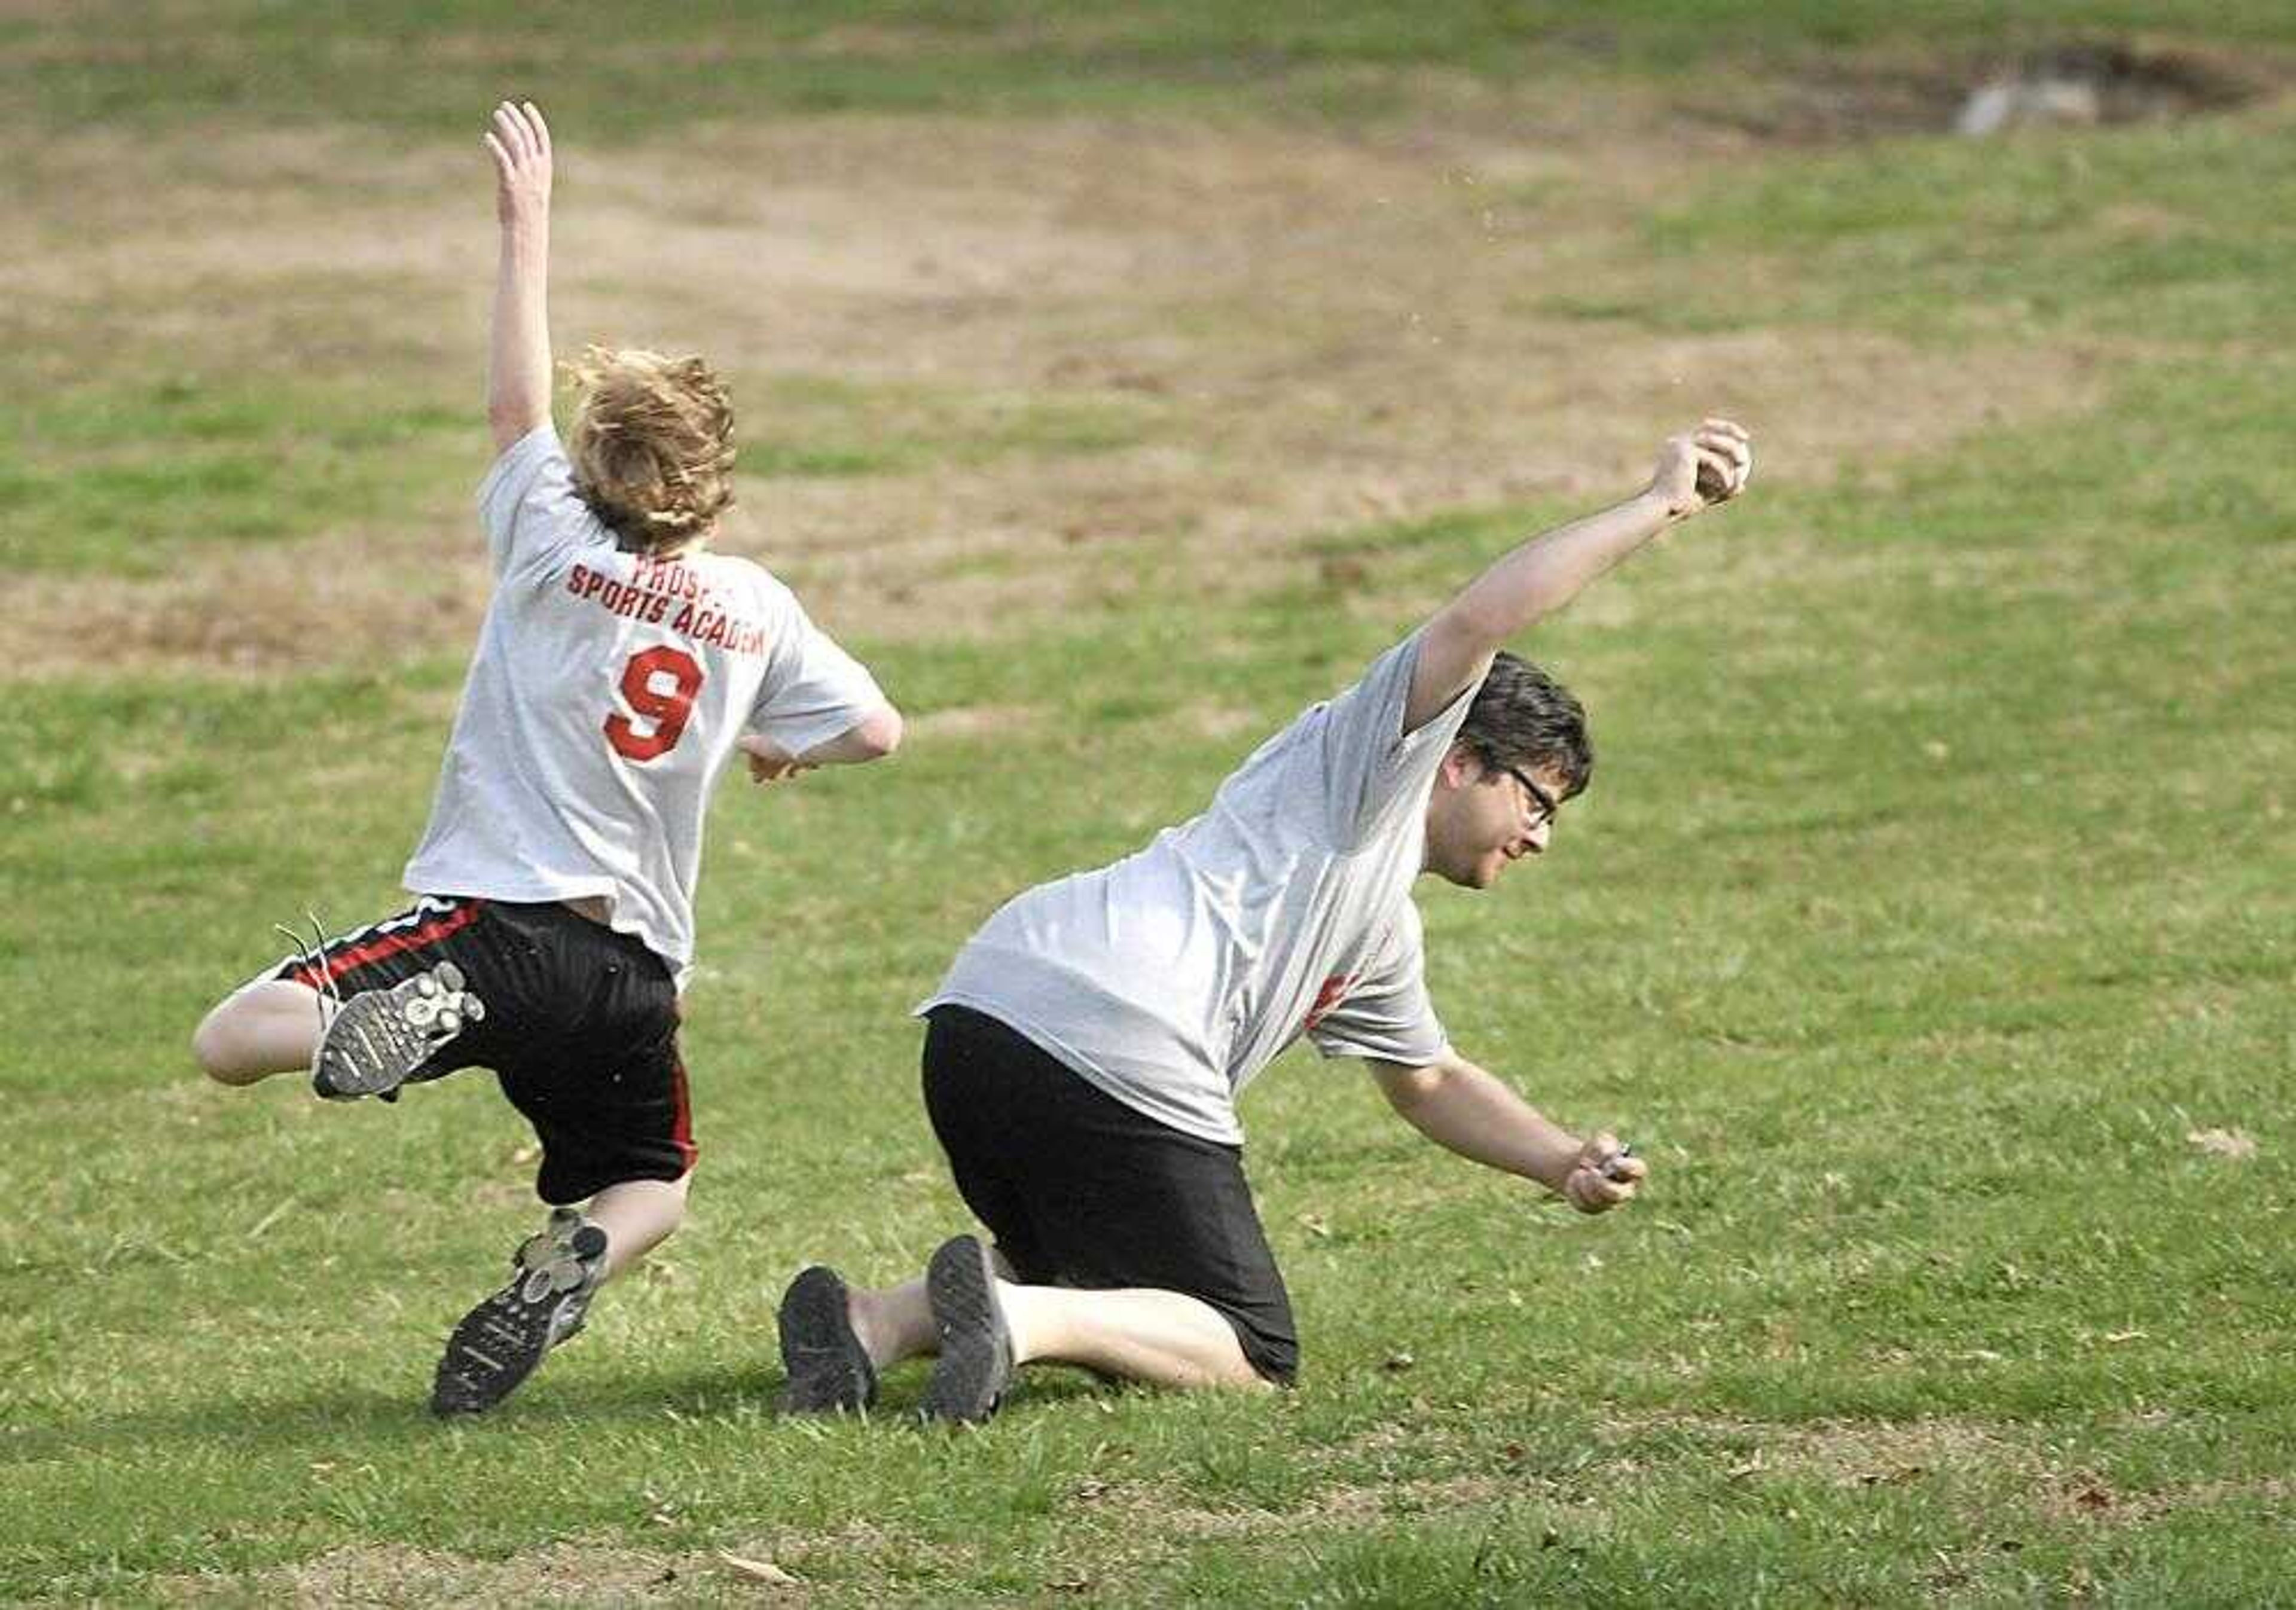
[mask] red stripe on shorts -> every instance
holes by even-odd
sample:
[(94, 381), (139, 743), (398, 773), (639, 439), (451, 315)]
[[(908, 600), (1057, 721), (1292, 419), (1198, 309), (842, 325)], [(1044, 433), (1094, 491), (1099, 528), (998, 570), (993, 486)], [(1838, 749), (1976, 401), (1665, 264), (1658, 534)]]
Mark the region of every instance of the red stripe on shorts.
[(333, 981), (357, 967), (392, 955), (432, 945), (474, 922), (483, 911), (483, 901), (472, 900), (450, 914), (407, 932), (390, 934), (326, 957), (324, 972), (316, 971), (308, 962), (295, 971), (291, 981), (316, 990), (324, 981)]
[(673, 1055), (673, 1097), (675, 1110), (672, 1134), (672, 1141), (679, 1149), (684, 1165), (689, 1171), (694, 1165), (698, 1151), (691, 1138), (691, 1117), (686, 1074), (681, 1056)]

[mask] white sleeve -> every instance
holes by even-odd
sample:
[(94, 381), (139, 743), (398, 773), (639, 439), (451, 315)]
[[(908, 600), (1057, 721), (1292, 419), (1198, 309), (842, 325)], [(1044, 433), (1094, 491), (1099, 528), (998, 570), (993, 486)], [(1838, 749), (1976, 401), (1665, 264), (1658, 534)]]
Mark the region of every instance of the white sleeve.
[(1448, 1038), (1436, 1014), (1425, 984), (1421, 924), (1415, 906), (1406, 900), (1401, 918), (1382, 941), (1367, 970), (1353, 981), (1341, 1000), (1308, 1027), (1308, 1036), (1322, 1056), (1374, 1058), (1416, 1066), (1427, 1066), (1439, 1061), (1449, 1047)]
[(1373, 662), (1361, 679), (1323, 708), (1320, 751), (1324, 760), (1330, 843), (1344, 850), (1363, 842), (1401, 799), (1419, 803), (1471, 706), (1475, 690), (1471, 687), (1417, 730), (1406, 735), (1402, 730), (1421, 639), (1417, 632)]
[(574, 489), (571, 468), (553, 424), (544, 423), (504, 451), (479, 488), (478, 502), (495, 575), (502, 579), (538, 570), (547, 576), (561, 568), (554, 561), (570, 549), (611, 544), (611, 537)]
[(848, 732), (886, 701), (869, 671), (813, 623), (793, 596), (785, 595), (785, 613), (769, 658), (766, 678), (750, 716), (748, 729), (767, 738), (793, 755)]

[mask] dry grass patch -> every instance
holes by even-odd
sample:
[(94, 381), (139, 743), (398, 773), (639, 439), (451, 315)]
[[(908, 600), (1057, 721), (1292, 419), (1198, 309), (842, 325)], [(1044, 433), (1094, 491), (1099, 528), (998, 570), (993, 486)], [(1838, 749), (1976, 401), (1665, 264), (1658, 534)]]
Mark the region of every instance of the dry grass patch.
[(1035, 707), (1020, 705), (980, 705), (955, 707), (928, 712), (907, 719), (906, 731), (910, 739), (927, 738), (937, 741), (949, 739), (968, 740), (1009, 736), (1031, 731), (1040, 721), (1043, 713)]
[(361, 1545), (336, 1549), (308, 1562), (238, 1576), (181, 1575), (154, 1579), (152, 1586), (160, 1603), (189, 1604), (258, 1602), (311, 1607), (346, 1606), (611, 1606), (667, 1602), (691, 1595), (680, 1588), (681, 1576), (709, 1569), (701, 1561), (650, 1551), (558, 1543), (496, 1562), (401, 1545)]
[(1702, 96), (1701, 104), (1716, 121), (1763, 142), (1827, 145), (1955, 129), (1974, 97), (1995, 86), (2062, 86), (2057, 103), (2059, 118), (2076, 123), (2120, 124), (2163, 121), (2220, 112), (2274, 94), (2289, 79), (2291, 64), (2282, 52), (2189, 44), (2125, 43), (2073, 38), (2008, 54), (1964, 49), (1930, 50), (1915, 55), (1899, 48), (1827, 59), (1821, 67)]
[(701, 1552), (624, 1548), (568, 1540), (496, 1560), (403, 1545), (359, 1545), (334, 1549), (308, 1561), (243, 1573), (179, 1573), (153, 1580), (153, 1598), (168, 1604), (290, 1604), (299, 1606), (383, 1606), (411, 1610), (427, 1606), (614, 1606), (636, 1604), (753, 1603), (802, 1605), (816, 1597), (816, 1583), (850, 1582), (857, 1571), (891, 1566), (958, 1573), (976, 1563), (975, 1550), (920, 1543), (865, 1523), (856, 1522), (827, 1532), (771, 1532)]
[[(89, 665), (121, 669), (180, 667), (264, 676), (303, 668), (378, 669), (472, 642), (486, 604), (487, 573), (478, 538), (451, 542), (437, 532), (398, 529), (357, 535), (336, 534), (280, 546), (251, 546), (186, 564), (178, 575), (146, 579), (35, 574), (18, 583), (29, 608), (0, 628), (0, 649), (31, 678), (69, 676)], [(28, 653), (12, 641), (18, 632), (52, 644), (45, 653)], [(60, 643), (48, 636), (59, 621), (70, 623), (71, 636)]]
[(1349, 1484), (1324, 1489), (1297, 1507), (1279, 1510), (1250, 1507), (1217, 1508), (1171, 1503), (1165, 1491), (1146, 1483), (1085, 1482), (1074, 1501), (1104, 1514), (1120, 1516), (1127, 1535), (1149, 1533), (1179, 1544), (1214, 1540), (1273, 1540), (1332, 1527), (1369, 1527), (1396, 1517), (1447, 1513), (1498, 1503), (1535, 1490), (1533, 1483), (1486, 1475), (1395, 1481), (1371, 1486)]
[[(874, 473), (750, 477), (725, 546), (762, 556), (798, 583), (833, 628), (880, 636), (1010, 631), (1103, 595), (1094, 545), (1110, 538), (1169, 545), (1168, 574), (1228, 589), (1296, 576), (1303, 535), (1522, 498), (1585, 501), (1632, 485), (1656, 436), (1710, 408), (1735, 412), (1757, 429), (1769, 474), (1800, 481), (2095, 399), (2102, 384), (2088, 354), (2005, 347), (1942, 356), (1862, 331), (1666, 333), (1539, 311), (1542, 300), (1630, 267), (1638, 209), (1745, 147), (1625, 102), (1570, 125), (1568, 106), (1510, 119), (1489, 104), (1374, 135), (1116, 119), (1021, 123), (882, 118), (691, 130), (671, 145), (592, 152), (566, 129), (554, 308), (562, 346), (589, 336), (705, 350), (735, 378), (828, 375), (857, 390), (845, 422), (864, 448), (928, 388), (956, 415), (1020, 398), (1053, 423), (979, 451), (955, 443)], [(98, 133), (50, 143), (35, 162), (20, 242), (0, 256), (16, 320), (43, 329), (52, 374), (159, 347), (186, 365), (325, 375), (331, 357), (293, 349), (333, 322), (368, 384), (402, 372), (432, 395), (442, 363), (469, 371), (473, 481), (484, 466), (477, 415), (491, 223), (480, 160), (459, 149), (383, 150), (346, 131), (140, 144)], [(61, 672), (92, 664), (269, 670), (460, 649), (469, 642), (484, 581), (462, 487), (409, 486), (398, 508), (311, 512), (311, 538), (258, 550), (191, 554), (165, 583), (46, 579), (0, 628), (0, 654)], [(1061, 411), (1118, 407), (1136, 439), (1078, 448), (1059, 436)], [(749, 439), (770, 441), (776, 414), (752, 385)], [(59, 619), (86, 628), (31, 656)]]
[(1734, 1479), (1780, 1474), (1810, 1474), (1845, 1486), (1875, 1486), (1915, 1479), (1932, 1472), (2009, 1469), (2039, 1475), (2046, 1462), (1999, 1426), (1969, 1419), (1937, 1417), (1901, 1422), (1824, 1422), (1784, 1425), (1691, 1414), (1648, 1413), (1617, 1419), (1603, 1433), (1606, 1440), (1625, 1447), (1657, 1431), (1683, 1435), (1728, 1460), (1727, 1474)]
[(2296, 1522), (2296, 1482), (2281, 1476), (2237, 1481), (2214, 1481), (2152, 1491), (2120, 1490), (2091, 1471), (2055, 1473), (2036, 1491), (2035, 1501), (2040, 1513), (2053, 1521), (2118, 1525), (2150, 1524), (2185, 1509), (2234, 1504), (2267, 1506), (2290, 1522)]

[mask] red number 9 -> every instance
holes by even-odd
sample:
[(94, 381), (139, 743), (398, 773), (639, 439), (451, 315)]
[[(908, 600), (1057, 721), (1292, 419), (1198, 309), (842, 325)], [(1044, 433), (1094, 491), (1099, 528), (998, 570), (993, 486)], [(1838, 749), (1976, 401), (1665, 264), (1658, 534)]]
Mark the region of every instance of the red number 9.
[[(666, 645), (635, 653), (627, 663), (619, 683), (621, 695), (631, 710), (652, 725), (649, 732), (641, 733), (634, 722), (618, 711), (609, 715), (603, 727), (609, 743), (619, 753), (636, 761), (649, 761), (671, 750), (680, 739), (703, 679), (701, 669), (689, 654)], [(653, 685), (656, 676), (667, 676), (674, 680), (674, 687), (663, 691)]]

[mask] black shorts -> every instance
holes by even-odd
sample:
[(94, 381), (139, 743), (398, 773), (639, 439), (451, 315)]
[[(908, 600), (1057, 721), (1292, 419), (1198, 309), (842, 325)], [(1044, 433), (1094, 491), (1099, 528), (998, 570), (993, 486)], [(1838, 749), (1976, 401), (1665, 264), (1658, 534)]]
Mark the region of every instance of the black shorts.
[(1242, 1173), (1241, 1149), (1194, 1138), (1147, 1117), (1102, 1091), (1002, 1022), (963, 1006), (943, 1006), (931, 1011), (923, 1056), (923, 1089), (931, 1119), (967, 1205), (991, 1231), (1019, 1282), (1087, 1289), (1151, 1288), (1180, 1292), (1206, 1302), (1229, 1320), (1253, 1368), (1267, 1379), (1288, 1385), (1297, 1374), (1299, 1349), (1289, 1299)]
[(518, 904), (462, 897), (424, 896), (409, 911), (325, 942), (315, 957), (289, 959), (269, 976), (320, 988), (323, 973), (344, 997), (390, 986), (442, 962), (454, 962), (487, 1010), (412, 1076), (418, 1082), (477, 1065), (495, 1070), (504, 1095), (529, 1121), (543, 1148), (535, 1189), (552, 1205), (578, 1203), (611, 1185), (636, 1179), (678, 1180), (694, 1166), (687, 1088), (677, 1041), (679, 1010), (675, 982), (665, 964), (634, 936), (615, 932), (557, 904)]

